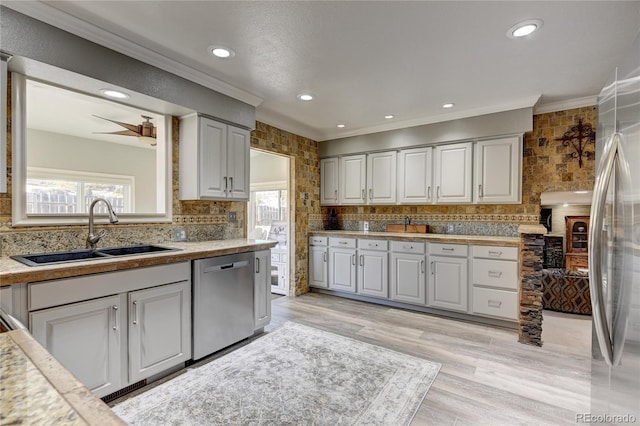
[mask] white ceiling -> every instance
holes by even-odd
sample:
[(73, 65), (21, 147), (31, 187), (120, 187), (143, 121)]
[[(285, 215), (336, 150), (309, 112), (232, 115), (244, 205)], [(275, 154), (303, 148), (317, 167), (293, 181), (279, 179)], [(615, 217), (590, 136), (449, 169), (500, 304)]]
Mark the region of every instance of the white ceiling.
[[(323, 140), (536, 105), (539, 112), (592, 104), (614, 67), (619, 62), (640, 28), (640, 1), (493, 1), (409, 1), (273, 1), (74, 1), (4, 2), (7, 6), (122, 52), (140, 52), (140, 59), (169, 70), (179, 69), (183, 77), (196, 76), (208, 86), (257, 106), (257, 119), (317, 140)], [(507, 39), (506, 30), (521, 20), (539, 17), (545, 21), (542, 29), (525, 39)], [(236, 56), (226, 61), (208, 55), (207, 46), (221, 44), (235, 49)], [(306, 90), (317, 96), (315, 101), (303, 103), (295, 96)], [(450, 110), (441, 109), (445, 101), (457, 104)], [(384, 120), (384, 114), (395, 114), (394, 120)], [(347, 125), (343, 130), (335, 126), (340, 123)]]

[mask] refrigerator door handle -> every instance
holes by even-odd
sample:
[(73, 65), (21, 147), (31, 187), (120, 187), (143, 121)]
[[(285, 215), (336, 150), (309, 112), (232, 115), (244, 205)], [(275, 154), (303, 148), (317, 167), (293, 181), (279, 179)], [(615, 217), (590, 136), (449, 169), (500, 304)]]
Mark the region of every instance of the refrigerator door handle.
[[(629, 298), (623, 284), (620, 288), (616, 298), (620, 309), (616, 313), (612, 326), (614, 332), (612, 336), (608, 323), (606, 306), (607, 302), (603, 289), (603, 283), (602, 248), (606, 246), (603, 241), (604, 211), (607, 192), (613, 174), (616, 169), (620, 172), (618, 177), (622, 188), (630, 188), (631, 181), (629, 167), (622, 148), (622, 135), (615, 132), (607, 142), (603, 150), (603, 157), (597, 169), (591, 211), (591, 223), (589, 232), (590, 248), (588, 255), (589, 261), (589, 274), (594, 326), (601, 352), (608, 365), (614, 366), (619, 363), (623, 350), (628, 311), (625, 307)], [(621, 207), (622, 211), (622, 235), (627, 238), (631, 234), (630, 223), (632, 218), (629, 212), (629, 205), (623, 198)], [(629, 264), (627, 257), (630, 248), (623, 247), (623, 275), (628, 271)], [(619, 283), (615, 283), (609, 278), (610, 286), (622, 284), (624, 280)]]

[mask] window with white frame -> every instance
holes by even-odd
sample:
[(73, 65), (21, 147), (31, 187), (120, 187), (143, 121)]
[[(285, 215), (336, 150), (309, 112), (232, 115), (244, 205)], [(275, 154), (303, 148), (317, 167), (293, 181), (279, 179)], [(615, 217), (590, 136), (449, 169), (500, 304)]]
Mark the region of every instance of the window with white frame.
[[(135, 207), (133, 203), (134, 198), (135, 178), (131, 176), (75, 171), (28, 167), (27, 172), (26, 201), (28, 214), (78, 214), (87, 213), (91, 202), (97, 198), (103, 198), (109, 201), (117, 213), (131, 213)], [(97, 204), (95, 208), (95, 213), (107, 213), (105, 205)]]

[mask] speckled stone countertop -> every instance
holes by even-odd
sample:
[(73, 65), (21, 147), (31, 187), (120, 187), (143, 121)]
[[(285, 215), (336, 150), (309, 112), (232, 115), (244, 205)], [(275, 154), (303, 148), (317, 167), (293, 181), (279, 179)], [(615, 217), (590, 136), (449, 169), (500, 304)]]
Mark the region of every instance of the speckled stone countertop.
[(308, 234), (311, 236), (315, 235), (317, 236), (350, 237), (372, 239), (389, 239), (405, 241), (424, 241), (438, 243), (472, 244), (498, 246), (519, 246), (520, 241), (519, 237), (488, 236), (443, 234), (419, 233), (374, 232), (351, 231), (334, 230), (336, 231), (313, 231)]
[(103, 401), (96, 397), (72, 375), (65, 369), (41, 346), (31, 336), (28, 332), (21, 330), (0, 333), (0, 413), (0, 423), (4, 424), (91, 425), (126, 425)]
[(180, 249), (179, 251), (165, 252), (89, 260), (51, 265), (45, 265), (32, 267), (23, 264), (8, 257), (0, 257), (0, 286), (22, 283), (33, 282), (99, 273), (192, 260), (196, 259), (250, 251), (266, 250), (276, 245), (275, 241), (239, 239), (197, 242), (171, 242), (158, 244), (162, 246)]

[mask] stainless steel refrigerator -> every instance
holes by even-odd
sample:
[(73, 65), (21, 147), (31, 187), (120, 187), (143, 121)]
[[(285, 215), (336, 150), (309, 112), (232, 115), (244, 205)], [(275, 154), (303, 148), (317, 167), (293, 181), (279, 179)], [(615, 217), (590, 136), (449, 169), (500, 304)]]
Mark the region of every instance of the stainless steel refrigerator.
[(635, 40), (627, 56), (615, 70), (598, 98), (598, 121), (596, 147), (597, 170), (591, 212), (589, 243), (589, 267), (594, 335), (592, 346), (591, 387), (591, 413), (579, 413), (576, 421), (613, 424), (640, 424), (640, 34)]

